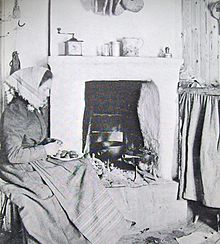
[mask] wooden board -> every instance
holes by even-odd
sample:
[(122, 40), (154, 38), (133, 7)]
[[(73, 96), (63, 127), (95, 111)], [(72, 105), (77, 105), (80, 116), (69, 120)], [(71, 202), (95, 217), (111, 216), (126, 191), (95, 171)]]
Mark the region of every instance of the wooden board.
[(217, 20), (212, 17), (209, 10), (208, 5), (214, 1), (210, 0), (183, 0), (183, 4), (182, 8), (183, 14), (183, 56), (186, 69), (187, 73), (192, 76), (200, 82), (203, 81), (210, 83), (214, 82), (219, 79), (219, 44), (218, 25)]

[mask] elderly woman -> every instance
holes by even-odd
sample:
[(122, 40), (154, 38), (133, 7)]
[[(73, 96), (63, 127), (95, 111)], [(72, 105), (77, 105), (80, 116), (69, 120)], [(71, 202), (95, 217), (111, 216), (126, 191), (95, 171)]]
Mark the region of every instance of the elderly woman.
[(102, 244), (115, 243), (125, 233), (126, 229), (130, 227), (131, 222), (124, 219), (120, 212), (115, 208), (113, 203), (91, 166), (91, 159), (77, 159), (63, 162), (49, 156), (57, 154), (62, 142), (58, 140), (51, 141), (46, 139), (47, 132), (41, 109), (46, 103), (50, 93), (52, 73), (48, 69), (41, 67), (30, 67), (18, 71), (14, 73), (6, 79), (6, 90), (8, 99), (8, 103), (2, 116), (2, 154), (0, 168), (2, 179), (9, 183), (0, 188), (18, 206), (18, 210), (24, 227), (28, 234), (29, 238), (38, 243), (48, 244), (51, 243), (98, 243)]

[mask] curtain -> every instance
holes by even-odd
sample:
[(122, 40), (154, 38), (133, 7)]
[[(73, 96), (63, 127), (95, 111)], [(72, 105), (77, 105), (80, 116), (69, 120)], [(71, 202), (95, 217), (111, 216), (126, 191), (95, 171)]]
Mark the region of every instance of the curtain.
[(179, 109), (180, 115), (179, 129), (180, 141), (180, 183), (179, 194), (180, 198), (202, 202), (205, 206), (219, 208), (220, 206), (220, 159), (219, 136), (219, 130), (220, 94), (220, 90), (213, 90), (207, 91), (204, 89), (193, 88), (184, 91), (179, 95), (180, 101)]

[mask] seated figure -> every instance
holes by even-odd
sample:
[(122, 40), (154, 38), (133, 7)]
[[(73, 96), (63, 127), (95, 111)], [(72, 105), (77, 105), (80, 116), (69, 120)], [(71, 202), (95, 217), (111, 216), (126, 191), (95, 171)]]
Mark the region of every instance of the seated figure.
[(31, 67), (23, 69), (17, 71), (7, 78), (5, 82), (8, 101), (2, 116), (2, 134), (1, 139), (2, 146), (0, 170), (0, 177), (8, 183), (0, 187), (0, 190), (10, 197), (13, 203), (18, 207), (18, 211), (23, 225), (29, 237), (33, 242), (46, 244), (63, 243), (92, 243), (101, 244), (116, 243), (123, 234), (125, 234), (130, 227), (132, 222), (125, 219), (115, 206), (111, 198), (102, 184), (92, 167), (91, 158), (76, 159), (64, 161), (50, 157), (57, 154), (62, 144), (61, 140), (45, 140), (47, 136), (47, 128), (42, 113), (42, 109), (45, 105), (51, 89), (52, 75), (51, 71), (42, 67)]

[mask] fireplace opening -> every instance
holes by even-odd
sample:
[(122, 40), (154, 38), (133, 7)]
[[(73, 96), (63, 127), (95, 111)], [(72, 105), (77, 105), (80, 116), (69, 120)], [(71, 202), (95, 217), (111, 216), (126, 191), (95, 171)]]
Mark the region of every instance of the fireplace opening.
[(83, 123), (83, 150), (88, 152), (103, 162), (109, 172), (116, 168), (122, 170), (134, 172), (133, 180), (135, 180), (137, 174), (137, 170), (155, 175), (158, 168), (159, 142), (159, 94), (156, 86), (153, 81), (130, 81), (126, 80), (110, 81), (102, 81), (87, 81), (85, 84), (85, 107)]

